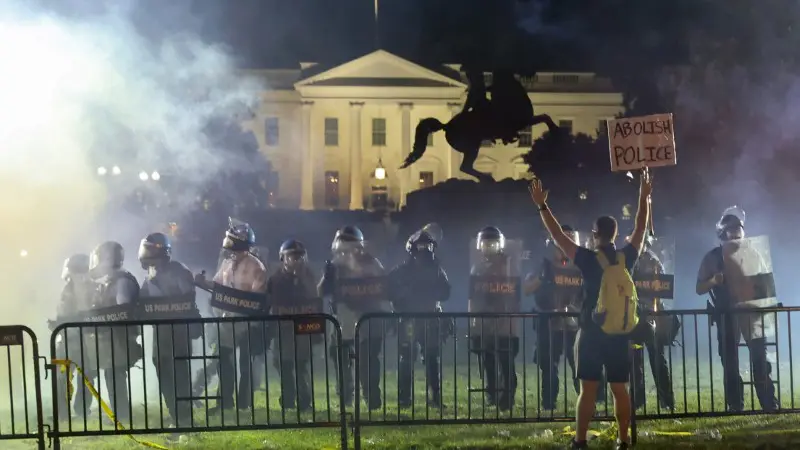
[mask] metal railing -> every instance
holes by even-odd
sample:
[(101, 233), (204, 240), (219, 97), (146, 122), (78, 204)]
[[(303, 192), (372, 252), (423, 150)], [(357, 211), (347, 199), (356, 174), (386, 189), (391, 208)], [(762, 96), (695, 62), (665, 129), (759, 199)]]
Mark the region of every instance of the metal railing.
[[(303, 315), (256, 318), (237, 318), (119, 322), (112, 325), (105, 323), (68, 323), (55, 328), (50, 341), (53, 363), (53, 425), (49, 435), (58, 450), (60, 437), (72, 437), (225, 431), (331, 427), (342, 429), (342, 448), (346, 448), (346, 422), (344, 405), (339, 399), (342, 355), (334, 343), (341, 342), (341, 329), (335, 318), (325, 315)], [(70, 370), (75, 370), (74, 396), (58, 366), (64, 361), (71, 361)], [(101, 405), (92, 411), (91, 406), (102, 398), (108, 405), (108, 413)], [(272, 361), (267, 361), (267, 350), (271, 347)], [(219, 386), (213, 388), (214, 378)]]
[[(341, 430), (341, 447), (348, 448), (348, 426), (352, 427), (354, 446), (360, 449), (363, 427), (382, 426), (556, 422), (574, 421), (578, 385), (571, 355), (577, 336), (574, 313), (510, 314), (369, 314), (360, 319), (351, 340), (344, 340), (336, 318), (325, 315), (63, 324), (51, 335), (52, 420), (44, 420), (36, 337), (25, 327), (0, 327), (0, 360), (5, 360), (7, 374), (0, 373), (0, 390), (7, 389), (10, 409), (0, 410), (0, 439), (36, 439), (41, 449), (47, 435), (58, 450), (61, 438), (74, 437), (329, 427)], [(800, 308), (775, 307), (715, 314), (705, 310), (660, 311), (642, 318), (629, 343), (631, 395), (636, 421), (647, 420), (799, 412), (800, 397), (795, 391), (795, 349), (792, 327)], [(602, 388), (596, 406), (598, 420), (613, 420), (612, 400)], [(109, 406), (109, 415), (97, 404), (99, 398)]]
[(39, 366), (39, 350), (37, 338), (33, 331), (26, 326), (16, 325), (14, 326), (0, 326), (0, 390), (0, 396), (8, 398), (8, 403), (0, 409), (0, 441), (5, 440), (29, 439), (36, 440), (37, 448), (45, 449), (45, 423), (43, 415), (41, 380)]

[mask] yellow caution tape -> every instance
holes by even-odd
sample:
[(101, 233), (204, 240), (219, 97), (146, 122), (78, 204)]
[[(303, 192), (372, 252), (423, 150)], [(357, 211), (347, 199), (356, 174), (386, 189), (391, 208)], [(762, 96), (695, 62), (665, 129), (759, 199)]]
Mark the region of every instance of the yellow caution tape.
[[(60, 366), (62, 371), (66, 371), (68, 375), (68, 386), (67, 390), (70, 403), (73, 395), (72, 378), (72, 372), (69, 367), (73, 366), (76, 368), (83, 379), (85, 385), (93, 396), (98, 402), (105, 413), (114, 423), (117, 430), (126, 430), (126, 428), (118, 421), (110, 407), (101, 397), (91, 382), (84, 373), (81, 367), (70, 360), (66, 359), (54, 359), (50, 362), (54, 365)], [(127, 436), (132, 440), (137, 443), (144, 446), (160, 450), (169, 450), (168, 448), (151, 442), (140, 440), (129, 434)]]
[[(692, 432), (682, 431), (656, 431), (648, 430), (647, 433), (652, 435), (665, 436), (686, 437), (690, 437), (696, 434)], [(613, 424), (601, 433), (590, 429), (587, 434), (597, 437), (604, 436), (612, 439), (616, 439), (617, 429), (617, 424)], [(563, 434), (567, 436), (575, 436), (575, 431), (568, 425), (563, 428)]]

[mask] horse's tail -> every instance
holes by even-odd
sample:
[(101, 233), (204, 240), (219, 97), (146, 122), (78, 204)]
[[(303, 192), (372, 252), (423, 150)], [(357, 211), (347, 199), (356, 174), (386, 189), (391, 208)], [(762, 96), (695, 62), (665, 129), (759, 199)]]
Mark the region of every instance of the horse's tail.
[(421, 158), (426, 150), (427, 146), (427, 139), (430, 134), (441, 130), (445, 128), (446, 124), (441, 123), (437, 118), (425, 118), (420, 121), (415, 130), (415, 137), (412, 151), (407, 157), (401, 166), (400, 169), (406, 168)]

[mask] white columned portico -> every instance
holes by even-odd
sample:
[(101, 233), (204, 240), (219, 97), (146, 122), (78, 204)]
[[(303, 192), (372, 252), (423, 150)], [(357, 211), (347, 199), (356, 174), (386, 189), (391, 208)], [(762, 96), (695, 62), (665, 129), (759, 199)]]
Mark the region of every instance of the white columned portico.
[(351, 149), (350, 154), (350, 210), (362, 210), (364, 205), (362, 170), (362, 116), (363, 102), (350, 102), (350, 145)]
[[(411, 152), (412, 147), (411, 136), (411, 120), (410, 113), (414, 103), (406, 102), (399, 104), (401, 111), (401, 154), (400, 161), (403, 161)], [(398, 176), (400, 184), (400, 195), (399, 208), (405, 207), (406, 202), (406, 197), (410, 189), (411, 172), (408, 168), (398, 171)]]
[(302, 104), (302, 150), (301, 173), (301, 195), (300, 210), (314, 210), (314, 166), (312, 142), (311, 117), (313, 102), (305, 100)]
[[(463, 157), (464, 156), (451, 147), (447, 159), (447, 178), (449, 179), (454, 177), (458, 173), (455, 171), (459, 170)], [(458, 103), (448, 103), (448, 108), (451, 114), (451, 118), (458, 114), (462, 110), (462, 105)]]

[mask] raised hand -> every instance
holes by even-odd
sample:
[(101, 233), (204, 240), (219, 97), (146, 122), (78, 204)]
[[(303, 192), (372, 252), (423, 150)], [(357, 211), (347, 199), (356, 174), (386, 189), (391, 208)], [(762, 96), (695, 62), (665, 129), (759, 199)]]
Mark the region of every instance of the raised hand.
[(544, 205), (547, 201), (548, 191), (543, 189), (542, 185), (541, 180), (535, 177), (531, 182), (529, 186), (529, 190), (532, 200), (536, 205), (540, 207)]
[(642, 169), (640, 176), (640, 196), (647, 197), (651, 196), (652, 190), (652, 177), (647, 167)]

